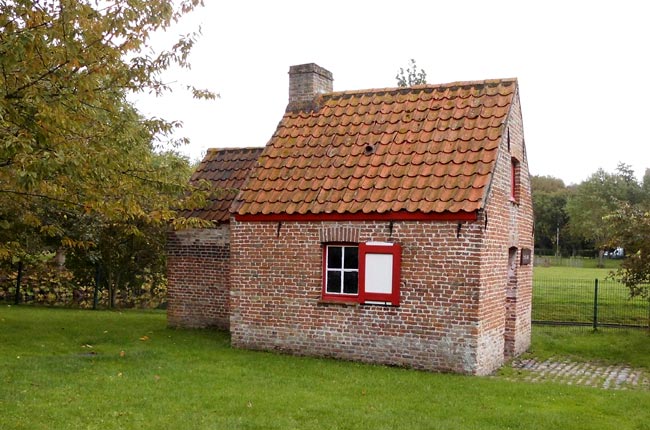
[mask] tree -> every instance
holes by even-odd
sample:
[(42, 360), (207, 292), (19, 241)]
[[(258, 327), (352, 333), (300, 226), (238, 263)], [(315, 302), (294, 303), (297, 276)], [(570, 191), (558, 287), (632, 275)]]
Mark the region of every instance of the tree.
[(566, 186), (562, 179), (549, 176), (543, 176), (533, 175), (531, 178), (531, 187), (533, 192), (550, 193), (561, 191), (566, 191)]
[(642, 296), (650, 299), (650, 205), (646, 199), (644, 202), (636, 205), (625, 203), (616, 211), (604, 220), (612, 227), (612, 243), (625, 248), (626, 256), (614, 277), (626, 285), (630, 290), (630, 296)]
[[(178, 202), (192, 206), (200, 205), (206, 195), (189, 192), (187, 177), (178, 175), (179, 166), (188, 162), (172, 152), (161, 153), (172, 141), (170, 133), (181, 125), (173, 121), (142, 117), (126, 99), (127, 93), (148, 91), (160, 94), (171, 89), (162, 79), (162, 73), (171, 66), (189, 67), (188, 55), (198, 34), (185, 35), (169, 50), (155, 54), (146, 46), (152, 33), (165, 29), (201, 4), (201, 0), (150, 0), (146, 2), (77, 0), (2, 0), (0, 20), (0, 259), (23, 260), (27, 255), (62, 246), (86, 249), (96, 245), (95, 238), (82, 234), (84, 229), (69, 220), (80, 221), (99, 226), (128, 225), (127, 232), (140, 236), (143, 225), (162, 225), (175, 218), (174, 205)], [(187, 86), (197, 98), (214, 98), (213, 93)]]
[(645, 171), (643, 178), (642, 185), (642, 199), (645, 203), (650, 204), (650, 170), (648, 167)]
[(410, 67), (406, 68), (406, 73), (402, 67), (395, 77), (396, 80), (399, 87), (407, 87), (415, 85), (426, 84), (426, 72), (423, 70), (418, 68), (414, 59), (410, 59)]
[(570, 219), (570, 228), (573, 234), (583, 237), (593, 242), (595, 247), (599, 250), (599, 257), (602, 261), (604, 250), (611, 245), (613, 235), (612, 226), (604, 221), (605, 217), (615, 213), (624, 203), (635, 204), (639, 202), (642, 196), (641, 186), (636, 180), (633, 172), (628, 165), (620, 163), (615, 174), (611, 174), (600, 169), (586, 180), (576, 187), (575, 192), (571, 194), (566, 206)]
[(531, 176), (531, 183), (535, 223), (535, 245), (536, 249), (553, 249), (556, 253), (560, 251), (558, 241), (559, 237), (565, 238), (567, 234), (566, 229), (568, 222), (568, 216), (565, 209), (568, 194), (568, 190), (561, 179), (548, 176)]

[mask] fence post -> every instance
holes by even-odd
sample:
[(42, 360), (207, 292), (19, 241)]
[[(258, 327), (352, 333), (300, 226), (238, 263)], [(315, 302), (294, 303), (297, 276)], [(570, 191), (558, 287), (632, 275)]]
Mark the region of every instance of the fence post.
[(20, 293), (22, 276), (23, 272), (23, 262), (19, 260), (17, 270), (16, 286), (15, 291), (15, 298), (14, 302), (17, 306), (20, 302), (20, 297), (21, 299)]
[(99, 264), (96, 263), (95, 268), (95, 280), (93, 292), (93, 302), (92, 309), (95, 310), (97, 309), (98, 301), (98, 293), (100, 281), (100, 268)]
[(594, 288), (594, 296), (593, 317), (593, 330), (597, 332), (598, 322), (598, 287), (599, 283), (597, 278), (595, 279)]

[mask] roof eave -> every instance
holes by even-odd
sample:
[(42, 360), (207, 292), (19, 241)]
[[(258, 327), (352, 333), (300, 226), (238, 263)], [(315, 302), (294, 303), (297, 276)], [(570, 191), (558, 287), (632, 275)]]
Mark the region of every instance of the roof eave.
[(298, 222), (323, 221), (458, 221), (475, 221), (478, 217), (478, 211), (471, 211), (431, 213), (399, 211), (400, 212), (368, 213), (359, 212), (353, 213), (309, 213), (301, 214), (297, 213), (289, 214), (285, 213), (267, 214), (263, 214), (259, 213), (255, 214), (234, 214), (236, 222), (287, 222), (294, 221)]

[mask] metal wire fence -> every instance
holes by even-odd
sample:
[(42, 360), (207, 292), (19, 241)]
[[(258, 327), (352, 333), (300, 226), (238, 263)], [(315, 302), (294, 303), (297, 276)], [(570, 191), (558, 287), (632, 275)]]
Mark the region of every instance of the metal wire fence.
[(595, 330), (599, 327), (629, 327), (650, 328), (650, 299), (640, 297), (630, 298), (629, 291), (624, 285), (612, 280), (586, 279), (550, 279), (535, 279), (533, 289), (532, 321), (536, 324), (561, 325), (591, 327)]

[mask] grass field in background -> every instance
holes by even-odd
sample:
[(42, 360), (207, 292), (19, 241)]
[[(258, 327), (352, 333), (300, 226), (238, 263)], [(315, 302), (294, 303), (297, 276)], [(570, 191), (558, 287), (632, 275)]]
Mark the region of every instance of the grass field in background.
[(610, 278), (612, 269), (585, 268), (573, 267), (541, 267), (535, 266), (534, 271), (533, 300), (533, 321), (556, 321), (589, 323), (593, 322), (594, 308), (594, 301), (595, 279), (599, 279), (598, 302), (598, 321), (603, 324), (639, 325), (647, 327), (650, 322), (650, 301), (640, 298), (630, 298), (628, 288)]
[(603, 259), (601, 263), (596, 258), (575, 257), (565, 258), (567, 257), (543, 256), (539, 256), (535, 255), (535, 267), (570, 267), (590, 269), (598, 268), (599, 264), (602, 264), (603, 267), (608, 270), (615, 270), (619, 268), (623, 260), (621, 259), (609, 259), (607, 258)]
[[(440, 374), (333, 360), (298, 357), (231, 349), (227, 333), (211, 330), (176, 330), (167, 328), (164, 313), (91, 311), (3, 306), (0, 310), (0, 426), (4, 429), (319, 429), (552, 429), (648, 429), (650, 408), (630, 406), (650, 404), (650, 392), (640, 390), (614, 391), (549, 383), (512, 382), (500, 377), (478, 377)], [(612, 346), (607, 335), (588, 336), (575, 343), (568, 331), (548, 332), (535, 327), (533, 354), (558, 356), (564, 354), (588, 360), (626, 360), (647, 367), (648, 335), (639, 329)], [(627, 355), (638, 348), (639, 356)]]
[(614, 269), (589, 267), (549, 266), (551, 267), (534, 266), (534, 276), (535, 280), (552, 278), (555, 279), (585, 279), (592, 280), (597, 278), (602, 280), (608, 278)]

